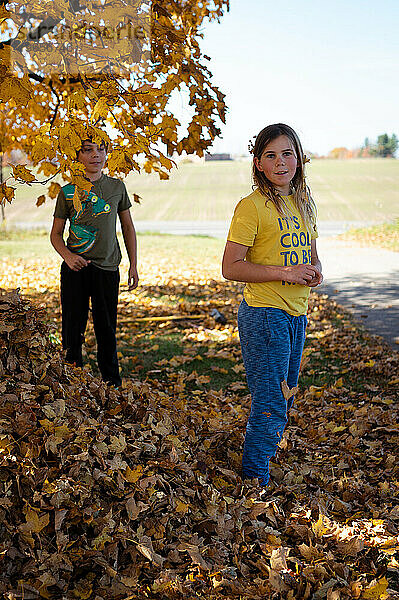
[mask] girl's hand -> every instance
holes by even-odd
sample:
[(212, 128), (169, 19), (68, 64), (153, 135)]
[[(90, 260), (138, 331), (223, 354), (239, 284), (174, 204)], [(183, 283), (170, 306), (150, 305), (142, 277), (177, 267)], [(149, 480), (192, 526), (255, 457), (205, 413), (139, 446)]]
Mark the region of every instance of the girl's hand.
[(69, 252), (69, 253), (64, 259), (70, 269), (74, 271), (78, 271), (87, 266), (87, 265), (91, 262), (86, 260), (81, 256), (80, 255)]
[(138, 285), (139, 279), (136, 266), (132, 265), (131, 265), (129, 269), (128, 278), (128, 290), (131, 291), (135, 289)]
[[(314, 266), (310, 264), (302, 264), (298, 265), (285, 267), (283, 269), (284, 272), (282, 280), (287, 282), (300, 284), (309, 286), (311, 282), (319, 278), (321, 275), (320, 271)], [(311, 286), (318, 285), (318, 283)]]
[(312, 279), (307, 285), (310, 287), (315, 287), (319, 285), (323, 282), (323, 276), (321, 272), (318, 268), (314, 266), (315, 270), (316, 268), (316, 272), (315, 276)]

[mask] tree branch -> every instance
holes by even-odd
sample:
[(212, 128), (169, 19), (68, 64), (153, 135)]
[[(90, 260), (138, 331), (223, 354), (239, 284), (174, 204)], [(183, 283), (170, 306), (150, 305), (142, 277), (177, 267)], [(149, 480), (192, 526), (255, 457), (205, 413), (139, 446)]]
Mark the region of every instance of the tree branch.
[(61, 99), (60, 97), (54, 88), (53, 83), (50, 79), (49, 86), (51, 89), (51, 90), (56, 97), (57, 98), (57, 102), (55, 107), (53, 116), (50, 122), (50, 127), (52, 127), (55, 121), (58, 111), (58, 109), (61, 103)]

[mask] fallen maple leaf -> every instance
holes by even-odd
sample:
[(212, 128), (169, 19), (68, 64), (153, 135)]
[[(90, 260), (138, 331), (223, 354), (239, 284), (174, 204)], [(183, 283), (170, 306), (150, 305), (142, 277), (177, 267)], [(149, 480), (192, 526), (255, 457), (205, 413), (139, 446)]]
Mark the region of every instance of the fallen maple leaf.
[(286, 380), (285, 380), (281, 382), (281, 387), (285, 400), (287, 401), (298, 392), (298, 386), (291, 388), (289, 388)]

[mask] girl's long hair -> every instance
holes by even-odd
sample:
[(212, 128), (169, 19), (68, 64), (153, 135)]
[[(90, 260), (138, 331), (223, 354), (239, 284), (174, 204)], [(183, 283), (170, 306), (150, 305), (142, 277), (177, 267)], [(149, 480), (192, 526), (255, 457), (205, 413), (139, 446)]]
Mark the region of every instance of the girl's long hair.
[[(266, 146), (271, 142), (282, 135), (287, 136), (291, 142), (295, 152), (297, 160), (297, 167), (296, 172), (291, 182), (291, 192), (293, 195), (293, 201), (301, 216), (307, 229), (310, 231), (315, 228), (316, 220), (316, 207), (309, 188), (306, 183), (304, 165), (305, 159), (299, 138), (295, 131), (289, 126), (285, 124), (279, 123), (267, 126), (257, 135), (255, 143), (252, 150), (254, 156), (260, 160)], [(267, 178), (264, 173), (257, 168), (254, 159), (252, 175), (253, 175), (254, 187), (259, 189), (260, 193), (273, 203), (280, 214), (284, 217), (288, 217), (291, 213), (282, 195), (276, 190), (271, 182)]]

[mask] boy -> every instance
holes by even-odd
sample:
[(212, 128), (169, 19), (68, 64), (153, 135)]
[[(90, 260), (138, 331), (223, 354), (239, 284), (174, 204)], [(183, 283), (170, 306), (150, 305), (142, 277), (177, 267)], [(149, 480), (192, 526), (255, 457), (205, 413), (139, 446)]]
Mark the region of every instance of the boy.
[[(136, 265), (136, 235), (129, 209), (131, 205), (125, 186), (120, 180), (110, 177), (102, 173), (107, 157), (105, 144), (98, 145), (86, 139), (76, 158), (84, 165), (87, 179), (93, 184), (92, 190), (81, 199), (82, 208), (77, 212), (73, 205), (74, 185), (69, 184), (63, 187), (57, 198), (50, 238), (52, 245), (64, 260), (61, 267), (62, 340), (67, 362), (82, 367), (82, 347), (89, 309), (89, 297), (91, 301), (93, 321), (97, 344), (97, 361), (103, 380), (116, 387), (121, 386), (116, 344), (116, 329), (119, 280), (119, 267), (121, 253), (116, 234), (116, 219), (119, 215), (125, 245), (130, 262), (128, 277), (128, 291), (136, 288), (139, 280)], [(66, 219), (70, 221), (69, 234), (66, 245), (63, 237)]]

